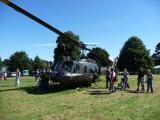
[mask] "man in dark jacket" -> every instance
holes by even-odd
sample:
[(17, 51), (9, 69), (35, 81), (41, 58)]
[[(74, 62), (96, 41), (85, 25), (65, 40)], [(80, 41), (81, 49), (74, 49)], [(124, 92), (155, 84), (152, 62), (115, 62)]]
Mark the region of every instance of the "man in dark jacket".
[(109, 67), (106, 71), (106, 88), (108, 88), (108, 84), (110, 80), (110, 70)]
[(139, 87), (141, 83), (141, 89), (144, 93), (144, 71), (142, 67), (141, 66), (139, 73), (138, 72), (137, 85), (137, 91), (139, 91)]
[(40, 75), (40, 81), (39, 85), (40, 89), (45, 90), (47, 90), (49, 86), (49, 78), (50, 76), (46, 69), (43, 69)]

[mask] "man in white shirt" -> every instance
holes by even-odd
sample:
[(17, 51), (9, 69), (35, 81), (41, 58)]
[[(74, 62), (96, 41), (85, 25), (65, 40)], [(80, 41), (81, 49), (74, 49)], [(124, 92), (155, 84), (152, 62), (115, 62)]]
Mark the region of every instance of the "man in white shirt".
[(16, 81), (15, 85), (18, 86), (20, 85), (20, 78), (21, 74), (18, 68), (16, 71)]

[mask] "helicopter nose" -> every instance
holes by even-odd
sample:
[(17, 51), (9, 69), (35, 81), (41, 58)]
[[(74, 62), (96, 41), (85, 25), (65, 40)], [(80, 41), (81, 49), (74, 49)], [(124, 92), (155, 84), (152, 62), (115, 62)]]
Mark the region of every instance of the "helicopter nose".
[(71, 73), (68, 72), (63, 75), (67, 76), (71, 76)]

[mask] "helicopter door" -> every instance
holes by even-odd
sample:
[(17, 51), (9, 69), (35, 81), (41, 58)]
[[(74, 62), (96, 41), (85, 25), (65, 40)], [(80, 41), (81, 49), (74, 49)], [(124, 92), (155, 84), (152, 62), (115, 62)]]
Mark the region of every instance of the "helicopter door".
[(87, 74), (88, 73), (87, 66), (84, 66), (84, 74)]
[(86, 81), (90, 81), (90, 75), (89, 70), (89, 66), (85, 65), (84, 68), (84, 78)]

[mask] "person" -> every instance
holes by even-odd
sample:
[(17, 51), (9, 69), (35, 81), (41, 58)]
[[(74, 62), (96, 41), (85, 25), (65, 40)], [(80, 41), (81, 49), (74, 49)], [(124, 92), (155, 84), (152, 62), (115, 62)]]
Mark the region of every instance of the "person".
[(18, 68), (16, 71), (16, 81), (15, 85), (18, 86), (20, 85), (20, 78), (21, 74)]
[(40, 74), (39, 88), (43, 90), (47, 90), (49, 86), (49, 73), (48, 75), (46, 68), (45, 70), (44, 68)]
[(126, 88), (125, 83), (124, 77), (123, 79), (122, 77), (120, 83), (118, 83), (117, 89), (125, 89)]
[(144, 93), (144, 71), (142, 67), (141, 66), (139, 73), (138, 72), (137, 85), (137, 91), (139, 91), (139, 87), (141, 83), (141, 89)]
[(38, 82), (39, 82), (40, 74), (40, 70), (38, 68), (35, 73), (35, 81)]
[(4, 72), (4, 80), (7, 80), (7, 74), (8, 73)]
[(114, 84), (116, 76), (116, 73), (115, 73), (113, 68), (111, 68), (110, 77), (110, 83), (109, 81), (110, 85), (109, 90), (110, 92), (114, 92), (115, 91)]
[(125, 88), (129, 88), (128, 78), (129, 74), (126, 68), (125, 68), (123, 73), (123, 77), (125, 86)]
[(150, 88), (151, 92), (152, 93), (153, 93), (153, 89), (152, 84), (153, 76), (150, 69), (148, 69), (147, 72), (146, 80), (147, 84), (147, 92), (148, 92)]
[(110, 80), (110, 70), (109, 67), (106, 71), (106, 88), (108, 88), (108, 84)]

